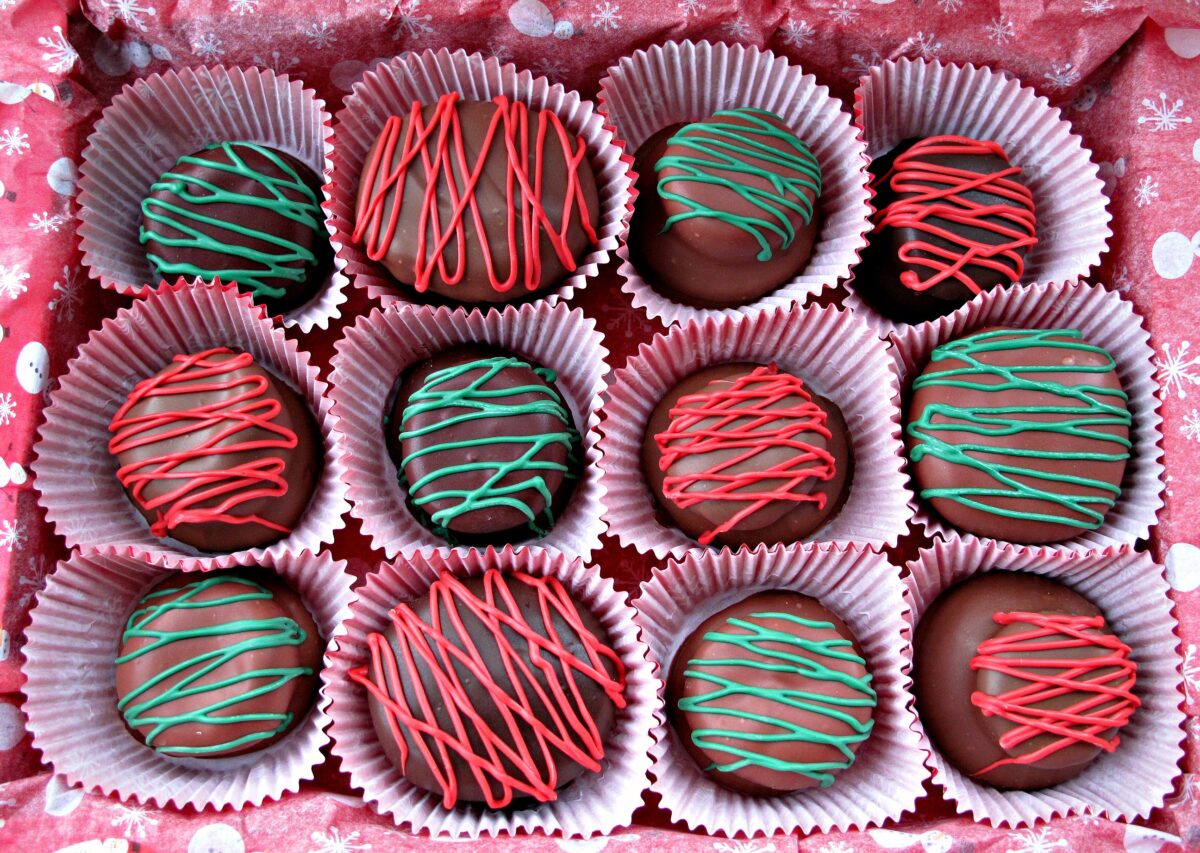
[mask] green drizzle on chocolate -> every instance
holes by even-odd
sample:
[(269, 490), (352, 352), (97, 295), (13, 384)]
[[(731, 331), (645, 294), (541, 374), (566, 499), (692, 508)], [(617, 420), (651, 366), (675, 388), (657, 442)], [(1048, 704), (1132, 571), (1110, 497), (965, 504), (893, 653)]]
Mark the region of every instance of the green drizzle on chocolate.
[[(1081, 474), (1052, 473), (1037, 467), (1037, 460), (1064, 460), (1081, 462), (1080, 471), (1088, 462), (1117, 462), (1130, 458), (1131, 441), (1096, 428), (1103, 426), (1131, 426), (1125, 392), (1087, 383), (1086, 375), (1112, 372), (1116, 364), (1106, 350), (1083, 342), (1080, 331), (1007, 329), (980, 333), (944, 344), (933, 351), (930, 363), (947, 362), (962, 365), (924, 374), (914, 382), (913, 391), (932, 387), (957, 388), (991, 392), (1028, 392), (1048, 396), (1046, 405), (965, 407), (949, 402), (930, 403), (907, 428), (908, 435), (918, 440), (909, 453), (914, 464), (927, 456), (986, 473), (995, 483), (995, 487), (922, 489), (921, 497), (946, 499), (1002, 517), (1070, 525), (1084, 529), (1097, 529), (1121, 492), (1119, 487)], [(1115, 446), (1112, 452), (1045, 450), (1028, 447), (1009, 448), (959, 441), (959, 436), (1033, 436), (1039, 433), (1078, 437)], [(1103, 365), (1029, 363), (1008, 367), (984, 363), (979, 357), (986, 353), (1017, 351), (1037, 347), (1103, 355)], [(1061, 513), (1024, 511), (990, 502), (994, 498), (1042, 501), (1069, 511)], [(1092, 488), (1106, 493), (1099, 495), (1074, 495), (1052, 490), (1054, 484)], [(1081, 380), (1070, 384), (1038, 377), (1047, 373), (1073, 374)], [(1118, 406), (1105, 397), (1122, 401)]]
[[(661, 177), (658, 182), (659, 196), (685, 206), (687, 210), (669, 217), (663, 227), (664, 232), (677, 223), (694, 218), (711, 218), (740, 229), (754, 237), (760, 248), (757, 259), (766, 262), (774, 256), (767, 234), (775, 234), (781, 241), (780, 249), (787, 249), (795, 239), (796, 231), (789, 219), (789, 213), (800, 216), (806, 226), (813, 217), (813, 203), (804, 192), (810, 191), (814, 199), (820, 195), (822, 184), (819, 164), (806, 143), (787, 129), (778, 127), (767, 119), (780, 117), (766, 110), (742, 108), (715, 112), (712, 119), (738, 119), (742, 122), (714, 121), (695, 122), (682, 128), (668, 140), (668, 145), (690, 149), (694, 154), (667, 155), (656, 161), (655, 170), (678, 169), (684, 174)], [(677, 182), (714, 185), (725, 189), (761, 210), (762, 216), (738, 215), (668, 190), (669, 185)], [(751, 179), (768, 182), (770, 190), (751, 185)], [(785, 151), (772, 147), (770, 141), (783, 142)]]
[[(220, 610), (242, 602), (273, 599), (271, 591), (248, 579), (224, 576), (204, 578), (176, 588), (153, 591), (143, 597), (128, 620), (122, 638), (122, 645), (140, 637), (152, 640), (143, 647), (115, 659), (118, 666), (177, 642), (210, 637), (227, 638), (225, 645), (185, 659), (144, 682), (119, 700), (118, 707), (131, 730), (148, 725), (153, 727), (144, 739), (148, 746), (168, 755), (202, 755), (238, 749), (252, 742), (273, 738), (292, 724), (294, 714), (255, 711), (229, 714), (230, 710), (279, 689), (294, 679), (313, 675), (309, 667), (274, 667), (244, 668), (236, 659), (252, 652), (298, 646), (307, 640), (307, 632), (293, 619), (282, 617), (267, 619), (228, 619)], [(251, 722), (276, 722), (275, 728), (216, 743), (192, 747), (158, 747), (154, 740), (176, 726), (220, 726)], [(270, 679), (231, 699), (226, 698), (186, 712), (168, 713), (162, 710), (171, 703), (184, 698), (258, 680)], [(156, 626), (162, 618), (180, 610), (211, 611), (194, 620), (195, 628), (172, 632)], [(202, 593), (221, 585), (244, 586), (245, 592), (230, 593), (208, 600), (197, 600)], [(139, 702), (139, 698), (159, 685), (168, 684), (160, 694)], [(203, 684), (198, 683), (216, 673), (229, 675)]]
[[(261, 195), (238, 192), (191, 175), (168, 171), (150, 187), (151, 193), (167, 191), (179, 201), (173, 202), (149, 196), (141, 203), (144, 217), (159, 226), (149, 231), (144, 225), (138, 234), (142, 246), (152, 239), (162, 245), (203, 251), (228, 256), (232, 262), (244, 262), (243, 266), (207, 268), (184, 262), (171, 262), (151, 252), (147, 256), (159, 275), (166, 277), (181, 276), (234, 281), (260, 297), (275, 299), (283, 297), (287, 290), (269, 284), (271, 279), (302, 283), (319, 261), (313, 251), (268, 229), (245, 226), (203, 213), (205, 205), (234, 204), (260, 208), (304, 225), (321, 237), (324, 232), (320, 198), (290, 163), (274, 150), (249, 142), (226, 142), (207, 145), (203, 151), (222, 150), (231, 162), (223, 163), (192, 155), (181, 157), (177, 164), (189, 164), (235, 175), (239, 179), (251, 181), (263, 190)], [(286, 179), (269, 176), (252, 168), (238, 150), (253, 152), (269, 161), (286, 175)], [(241, 244), (235, 235), (275, 247), (275, 252)], [(214, 235), (199, 229), (201, 224), (213, 227)]]
[[(865, 665), (865, 661), (853, 651), (853, 642), (836, 634), (835, 625), (785, 613), (763, 612), (749, 614), (755, 620), (774, 620), (795, 625), (798, 631), (834, 632), (833, 638), (816, 640), (740, 618), (727, 618), (726, 624), (750, 633), (706, 632), (704, 640), (729, 646), (728, 658), (689, 659), (683, 676), (712, 684), (715, 689), (707, 693), (679, 700), (677, 707), (680, 712), (721, 715), (749, 720), (771, 727), (769, 732), (757, 734), (702, 727), (691, 731), (692, 743), (706, 751), (729, 754), (729, 762), (710, 764), (705, 771), (734, 772), (750, 765), (802, 775), (825, 787), (833, 783), (835, 771), (847, 768), (855, 761), (853, 747), (869, 738), (874, 720), (859, 721), (844, 709), (875, 707), (877, 700), (869, 672), (858, 678), (829, 667), (825, 661), (838, 660)], [(848, 688), (856, 695), (838, 697), (817, 692), (752, 686), (706, 670), (728, 667), (744, 667), (828, 682)], [(844, 756), (840, 762), (792, 762), (765, 755), (756, 749), (756, 744), (792, 741), (832, 746)], [(825, 733), (799, 725), (789, 719), (797, 710), (826, 716), (845, 727), (845, 734)], [(773, 714), (751, 712), (726, 701), (739, 696), (763, 700), (779, 707)]]

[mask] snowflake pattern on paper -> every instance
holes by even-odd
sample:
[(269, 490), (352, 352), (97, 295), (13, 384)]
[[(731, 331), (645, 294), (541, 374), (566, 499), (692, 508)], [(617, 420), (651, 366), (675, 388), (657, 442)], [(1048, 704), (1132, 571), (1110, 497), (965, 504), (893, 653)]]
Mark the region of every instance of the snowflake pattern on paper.
[(127, 806), (123, 804), (117, 804), (113, 806), (116, 815), (111, 819), (111, 825), (120, 828), (125, 838), (132, 840), (145, 840), (147, 836), (147, 828), (155, 826), (159, 823), (158, 819), (152, 816), (150, 810), (146, 807), (137, 805)]
[(943, 47), (942, 43), (938, 41), (934, 33), (927, 34), (922, 31), (919, 31), (912, 39), (912, 43), (915, 53), (924, 59), (935, 58)]
[(1181, 98), (1170, 101), (1166, 93), (1159, 91), (1157, 102), (1147, 97), (1141, 100), (1142, 106), (1147, 110), (1146, 114), (1138, 116), (1137, 123), (1141, 125), (1147, 125), (1149, 130), (1153, 132), (1167, 132), (1176, 130), (1183, 125), (1192, 123), (1192, 118), (1183, 114), (1184, 102)]
[(148, 125), (138, 128), (135, 132), (136, 139), (133, 144), (135, 152), (142, 158), (148, 160), (154, 160), (160, 158), (163, 150), (167, 144), (166, 138), (158, 128)]
[(54, 296), (48, 303), (47, 307), (58, 320), (72, 320), (77, 310), (82, 305), (81, 283), (78, 269), (64, 266), (61, 280), (55, 280), (52, 285)]
[(591, 17), (592, 28), (602, 31), (614, 31), (619, 29), (622, 17), (619, 11), (619, 4), (613, 3), (608, 0), (595, 4)]
[(1181, 428), (1181, 431), (1184, 437), (1190, 440), (1200, 442), (1200, 410), (1193, 408), (1190, 412), (1185, 415)]
[(738, 18), (725, 24), (722, 29), (726, 38), (734, 41), (747, 39), (750, 34), (750, 25), (740, 18)]
[(829, 13), (835, 22), (843, 25), (852, 23), (858, 18), (860, 13), (850, 5), (849, 0), (839, 0), (841, 1), (829, 9)]
[(833, 841), (821, 848), (821, 853), (854, 853), (853, 848), (848, 844), (842, 841)]
[(285, 73), (299, 65), (299, 58), (295, 56), (289, 57), (284, 56), (277, 50), (272, 50), (268, 57), (256, 55), (252, 57), (252, 62), (256, 65), (268, 68), (277, 73)]
[(815, 28), (804, 19), (797, 21), (789, 21), (782, 27), (781, 34), (784, 45), (795, 48), (804, 48), (813, 41), (815, 34)]
[(1127, 293), (1132, 286), (1133, 282), (1128, 266), (1123, 264), (1113, 273), (1112, 284), (1116, 291), (1122, 293)]
[(511, 48), (507, 45), (498, 41), (490, 41), (487, 46), (486, 52), (488, 56), (492, 57), (502, 64), (510, 63), (514, 57)]
[(533, 72), (537, 75), (546, 77), (553, 82), (559, 82), (566, 74), (567, 70), (565, 64), (554, 55), (546, 55), (534, 63), (532, 67)]
[(34, 213), (28, 224), (29, 229), (44, 235), (54, 232), (59, 232), (67, 220), (67, 216), (46, 212)]
[(1080, 80), (1080, 72), (1071, 62), (1052, 62), (1050, 69), (1043, 76), (1046, 81), (1046, 87), (1054, 91), (1064, 91), (1074, 86)]
[(336, 826), (331, 826), (327, 832), (313, 831), (309, 837), (315, 846), (311, 849), (310, 853), (357, 853), (371, 849), (371, 843), (360, 843), (360, 833), (356, 831), (349, 831), (344, 836)]
[(1185, 340), (1179, 343), (1174, 353), (1170, 342), (1164, 342), (1160, 353), (1156, 353), (1153, 359), (1156, 365), (1156, 372), (1164, 398), (1173, 391), (1179, 399), (1184, 399), (1190, 386), (1200, 386), (1200, 356), (1189, 357), (1190, 341)]
[(157, 14), (154, 6), (142, 6), (138, 0), (100, 0), (106, 8), (111, 8), (116, 18), (122, 22), (143, 32), (149, 30), (144, 20), (145, 16), (153, 17)]
[(1200, 700), (1200, 655), (1196, 644), (1190, 642), (1186, 647), (1182, 671), (1187, 702), (1193, 704)]
[(231, 0), (230, 5), (230, 10), (237, 13), (240, 17), (248, 14), (252, 14), (258, 11), (258, 5), (261, 0)]
[(883, 56), (876, 50), (872, 49), (861, 53), (854, 53), (850, 54), (851, 65), (842, 68), (843, 73), (851, 79), (856, 81), (868, 75), (870, 67), (880, 64), (883, 60)]
[(1200, 796), (1200, 775), (1187, 773), (1182, 776), (1179, 794), (1166, 801), (1173, 807), (1187, 806), (1197, 801)]
[(678, 0), (677, 7), (682, 14), (684, 18), (691, 16), (699, 17), (700, 13), (704, 11), (708, 6), (700, 0)]
[(24, 283), (30, 279), (30, 274), (19, 266), (12, 266), (0, 265), (0, 297), (6, 297), (14, 301), (22, 294), (28, 291), (28, 286)]
[(26, 535), (23, 526), (16, 519), (0, 522), (0, 549), (12, 552), (20, 550), (26, 542)]
[(773, 842), (763, 839), (755, 839), (751, 840), (714, 841), (713, 848), (718, 853), (776, 853), (777, 847)]
[(1136, 203), (1139, 208), (1146, 207), (1159, 197), (1159, 185), (1152, 175), (1144, 175), (1135, 188), (1135, 197)]
[(987, 38), (994, 43), (1002, 46), (1015, 37), (1015, 27), (1012, 21), (1002, 14), (1000, 16), (991, 20), (984, 28)]
[(321, 21), (310, 24), (304, 31), (304, 34), (309, 43), (317, 50), (321, 50), (334, 45), (336, 42), (336, 34), (326, 21)]
[(0, 131), (0, 148), (6, 156), (20, 155), (30, 150), (27, 134), (21, 131), (19, 125)]
[(431, 23), (432, 19), (432, 14), (420, 14), (421, 0), (401, 0), (401, 2), (391, 2), (383, 9), (381, 14), (386, 18), (385, 29), (392, 23), (396, 28), (392, 38), (397, 41), (403, 38), (413, 38), (432, 33), (434, 29)]
[(1084, 0), (1082, 10), (1084, 14), (1097, 15), (1111, 11), (1114, 7), (1112, 0)]
[(46, 49), (42, 56), (43, 61), (47, 63), (47, 69), (52, 73), (67, 73), (72, 69), (79, 57), (77, 52), (64, 35), (61, 26), (57, 25), (53, 27), (51, 36), (38, 38), (38, 44)]
[(10, 392), (4, 392), (0, 394), (0, 426), (9, 424), (13, 422), (16, 415), (17, 403)]
[(214, 61), (220, 59), (224, 53), (223, 41), (211, 32), (199, 36), (195, 41), (191, 42), (191, 49), (196, 56), (207, 61)]
[(1049, 853), (1054, 850), (1068, 848), (1068, 842), (1064, 839), (1054, 837), (1052, 832), (1047, 826), (1039, 829), (1021, 829), (1010, 834), (1010, 838), (1016, 845), (1007, 849), (1007, 853)]

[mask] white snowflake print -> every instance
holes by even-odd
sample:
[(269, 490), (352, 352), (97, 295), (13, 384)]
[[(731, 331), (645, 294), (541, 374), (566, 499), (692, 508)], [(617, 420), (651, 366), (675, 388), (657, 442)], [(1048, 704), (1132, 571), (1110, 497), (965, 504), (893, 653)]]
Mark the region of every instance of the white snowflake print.
[(493, 41), (488, 43), (486, 53), (502, 64), (510, 63), (513, 58), (513, 54), (510, 48), (506, 45), (502, 43)]
[(16, 4), (17, 0), (0, 0), (0, 11), (7, 10), (13, 8)]
[(1137, 206), (1140, 208), (1147, 206), (1155, 200), (1159, 198), (1159, 185), (1152, 175), (1144, 175), (1135, 188), (1135, 197)]
[(1048, 853), (1053, 850), (1069, 848), (1066, 839), (1053, 838), (1050, 828), (1042, 828), (1040, 829), (1023, 829), (1011, 833), (1010, 837), (1017, 845), (1009, 848), (1008, 853)]
[(850, 57), (851, 65), (843, 68), (843, 72), (851, 79), (856, 81), (867, 75), (871, 67), (879, 64), (884, 60), (878, 51), (872, 49), (868, 52), (858, 53), (852, 53)]
[(0, 525), (0, 548), (12, 552), (19, 550), (24, 546), (26, 539), (26, 535), (24, 530), (20, 523), (15, 520), (5, 520)]
[(156, 9), (152, 6), (141, 6), (138, 0), (101, 0), (105, 6), (113, 9), (115, 17), (127, 25), (144, 32), (148, 29), (144, 21), (144, 16), (156, 16)]
[(774, 853), (777, 849), (774, 843), (766, 840), (731, 840), (714, 842), (713, 849), (719, 853)]
[(1200, 442), (1200, 410), (1193, 408), (1190, 413), (1185, 415), (1181, 430), (1185, 438)]
[(51, 214), (48, 212), (34, 213), (27, 227), (43, 235), (53, 232), (59, 232), (66, 221), (68, 217), (57, 214)]
[(858, 17), (860, 13), (851, 6), (849, 0), (840, 0), (840, 2), (829, 10), (831, 16), (836, 23), (841, 24), (846, 24), (853, 23)]
[(1098, 15), (1113, 10), (1113, 0), (1084, 0), (1082, 10), (1084, 14)]
[(677, 7), (684, 17), (694, 16), (698, 17), (707, 7), (701, 0), (677, 0)]
[[(148, 125), (135, 130), (136, 140), (133, 146), (136, 153), (141, 157), (147, 160), (153, 160), (158, 158), (161, 150), (166, 144), (166, 137), (155, 127)], [(255, 62), (259, 62), (256, 57)]]
[(942, 12), (947, 13), (955, 13), (961, 10), (963, 4), (963, 0), (938, 0), (938, 5)]
[(1189, 357), (1190, 341), (1181, 341), (1173, 354), (1169, 342), (1163, 343), (1161, 353), (1155, 356), (1156, 370), (1164, 397), (1174, 391), (1179, 399), (1184, 399), (1189, 386), (1200, 386), (1200, 356)]
[(306, 29), (304, 33), (310, 44), (316, 49), (320, 50), (332, 46), (336, 43), (336, 34), (326, 21), (314, 22)]
[(13, 422), (16, 414), (17, 404), (10, 392), (0, 393), (0, 425), (7, 425)]
[(614, 3), (604, 0), (596, 4), (591, 15), (591, 22), (593, 27), (602, 31), (614, 31), (619, 28), (622, 17), (619, 11), (619, 4)]
[(235, 12), (240, 16), (257, 12), (260, 0), (231, 0), (230, 6), (230, 10)]
[(111, 826), (120, 827), (125, 838), (130, 839), (144, 840), (147, 836), (147, 827), (157, 826), (159, 819), (152, 817), (148, 808), (136, 805), (128, 806), (117, 804), (113, 807), (116, 814), (111, 821)]
[(1050, 70), (1043, 75), (1049, 89), (1056, 91), (1061, 91), (1069, 89), (1075, 85), (1080, 79), (1080, 72), (1072, 63), (1068, 62), (1061, 63), (1052, 61)]
[(833, 841), (821, 848), (821, 853), (853, 853), (853, 848), (846, 843), (841, 841)]
[(750, 33), (750, 27), (743, 19), (739, 18), (724, 24), (723, 29), (725, 37), (731, 40), (743, 40), (749, 37)]
[(1195, 802), (1200, 795), (1200, 776), (1194, 774), (1184, 773), (1181, 782), (1180, 793), (1169, 801), (1176, 806), (1184, 806)]
[(20, 130), (20, 126), (14, 126), (0, 131), (0, 148), (7, 156), (20, 155), (29, 150), (28, 135)]
[(784, 44), (796, 48), (803, 48), (812, 42), (815, 34), (815, 28), (802, 18), (798, 21), (789, 21), (782, 27), (782, 37)]
[(1132, 286), (1133, 282), (1128, 266), (1123, 265), (1114, 272), (1112, 280), (1112, 284), (1115, 290), (1122, 293), (1128, 292)]
[(30, 274), (24, 271), (22, 267), (0, 265), (0, 296), (15, 300), (22, 294), (27, 292), (28, 288), (25, 282), (29, 280)]
[(1004, 45), (1011, 39), (1015, 37), (1015, 27), (1012, 21), (1002, 14), (1000, 16), (991, 20), (985, 27), (985, 32), (989, 40), (998, 45)]
[(1148, 125), (1148, 129), (1154, 132), (1167, 131), (1174, 131), (1182, 125), (1192, 123), (1192, 117), (1183, 115), (1184, 100), (1180, 98), (1170, 102), (1165, 92), (1159, 92), (1157, 102), (1149, 98), (1142, 99), (1141, 103), (1148, 113), (1137, 118), (1138, 125)]
[(65, 320), (70, 320), (74, 318), (76, 310), (81, 306), (81, 286), (78, 269), (64, 266), (62, 280), (54, 281), (52, 287), (55, 294), (46, 307), (54, 314), (56, 319)]
[(1188, 644), (1185, 650), (1185, 657), (1182, 669), (1186, 696), (1189, 704), (1197, 702), (1200, 698), (1200, 654), (1196, 644)]
[(359, 843), (360, 833), (356, 831), (351, 831), (343, 835), (337, 827), (331, 826), (327, 832), (313, 831), (310, 837), (315, 846), (309, 853), (355, 853), (371, 849), (371, 845), (367, 843)]
[(552, 56), (548, 55), (534, 63), (532, 69), (536, 75), (542, 76), (554, 81), (560, 81), (566, 72), (566, 67), (560, 60)]
[(212, 33), (207, 33), (199, 36), (196, 40), (191, 43), (191, 47), (195, 55), (200, 58), (207, 61), (211, 61), (219, 59), (224, 53), (224, 49), (222, 40)]
[(295, 67), (299, 64), (299, 58), (294, 56), (290, 57), (286, 57), (277, 50), (272, 50), (269, 57), (258, 56), (256, 55), (252, 57), (252, 62), (257, 65), (269, 68), (277, 73), (284, 73)]
[(913, 48), (917, 55), (924, 59), (928, 59), (936, 57), (942, 48), (942, 43), (937, 41), (935, 33), (926, 34), (920, 30), (912, 40)]
[(393, 34), (393, 40), (399, 40), (406, 37), (416, 37), (433, 32), (431, 14), (420, 15), (421, 0), (402, 0), (402, 2), (395, 2), (384, 8), (381, 13), (386, 18), (390, 20), (394, 17), (397, 29)]
[(47, 50), (42, 54), (43, 61), (47, 63), (47, 69), (52, 73), (65, 73), (70, 71), (78, 59), (78, 53), (63, 34), (61, 26), (53, 26), (52, 36), (38, 38), (38, 43)]

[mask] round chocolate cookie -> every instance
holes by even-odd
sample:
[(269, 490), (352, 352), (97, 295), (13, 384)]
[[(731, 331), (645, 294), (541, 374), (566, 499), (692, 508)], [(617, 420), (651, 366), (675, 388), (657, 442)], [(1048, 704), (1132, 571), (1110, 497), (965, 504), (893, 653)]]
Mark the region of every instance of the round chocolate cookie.
[(719, 111), (704, 121), (667, 127), (652, 136), (639, 148), (635, 161), (637, 197), (630, 233), (630, 251), (635, 265), (655, 288), (674, 300), (703, 307), (725, 307), (750, 303), (797, 276), (807, 265), (820, 224), (818, 204), (822, 186), (820, 166), (808, 146), (793, 133), (778, 115), (761, 110), (745, 108)]
[(394, 607), (386, 631), (367, 635), (371, 651), (368, 665), (352, 670), (349, 677), (366, 688), (374, 726), (386, 755), (413, 785), (440, 796), (446, 809), (460, 802), (479, 802), (496, 809), (525, 801), (550, 802), (558, 797), (557, 791), (585, 772), (598, 772), (616, 710), (625, 707), (625, 668), (593, 614), (576, 603), (556, 579), (490, 570), (480, 577), (461, 579), (443, 573), (423, 598)]
[(860, 295), (882, 313), (897, 321), (916, 323), (947, 314), (982, 291), (1020, 281), (1024, 272), (1024, 256), (1037, 242), (1033, 196), (1021, 180), (1021, 167), (1012, 164), (1002, 147), (994, 142), (954, 136), (907, 140), (871, 163), (875, 229), (854, 280)]
[(1076, 777), (1102, 752), (1112, 752), (1119, 744), (1117, 733), (1141, 703), (1133, 693), (1137, 672), (1128, 647), (1112, 634), (1099, 610), (1089, 601), (1059, 582), (1029, 574), (992, 570), (940, 594), (921, 618), (915, 634), (913, 683), (917, 709), (925, 729), (948, 761), (975, 781), (1001, 788), (1032, 790), (1054, 785)]
[(471, 346), (450, 349), (414, 366), (402, 379), (386, 425), (389, 447), (411, 507), (429, 528), (453, 542), (501, 543), (545, 535), (565, 505), (580, 474), (580, 439), (567, 404), (554, 384), (555, 372), (500, 351)]
[(838, 512), (848, 494), (853, 466), (846, 422), (835, 404), (808, 391), (802, 380), (771, 365), (727, 364), (705, 368), (687, 377), (667, 393), (650, 415), (642, 448), (642, 471), (659, 505), (679, 528), (702, 544), (749, 545), (797, 542), (814, 533)]
[(126, 623), (116, 662), (117, 706), (129, 730), (148, 746), (167, 756), (206, 758), (225, 757), (256, 751), (276, 742), (304, 719), (316, 693), (323, 646), (318, 630), (299, 597), (277, 579), (260, 570), (248, 569), (231, 572), (175, 573), (142, 596)]
[(169, 537), (205, 552), (228, 552), (266, 546), (288, 535), (306, 510), (321, 469), (322, 441), (310, 410), (299, 395), (259, 365), (251, 354), (219, 348), (188, 355), (176, 355), (165, 368), (137, 385), (109, 423), (109, 450), (117, 459), (119, 481), (156, 538)]
[(391, 116), (366, 158), (358, 187), (353, 243), (363, 245), (369, 257), (382, 263), (398, 281), (413, 286), (417, 291), (467, 303), (511, 302), (555, 286), (576, 270), (580, 260), (598, 240), (599, 206), (596, 183), (584, 142), (569, 131), (551, 110), (532, 110), (501, 95), (490, 102), (467, 101), (452, 92), (431, 105), (414, 104), (407, 116)]
[(289, 311), (309, 301), (326, 279), (332, 266), (332, 254), (321, 208), (321, 181), (307, 166), (287, 154), (250, 142), (223, 142), (182, 158), (152, 186), (150, 194), (142, 203), (141, 242), (157, 277), (173, 280), (179, 276), (233, 281), (273, 312)]
[(1077, 330), (985, 329), (935, 348), (923, 373), (915, 380), (906, 429), (908, 450), (919, 493), (948, 523), (975, 535), (1028, 544), (1062, 541), (1099, 528), (1118, 497), (1130, 450), (1131, 418), (1113, 359), (1104, 349), (1088, 344)]
[(814, 598), (783, 590), (756, 593), (706, 619), (676, 650), (667, 685), (667, 709), (672, 725), (689, 754), (713, 780), (733, 790), (754, 795), (783, 795), (807, 788), (833, 784), (836, 773), (852, 765), (857, 750), (871, 734), (876, 697), (862, 653), (844, 623)]

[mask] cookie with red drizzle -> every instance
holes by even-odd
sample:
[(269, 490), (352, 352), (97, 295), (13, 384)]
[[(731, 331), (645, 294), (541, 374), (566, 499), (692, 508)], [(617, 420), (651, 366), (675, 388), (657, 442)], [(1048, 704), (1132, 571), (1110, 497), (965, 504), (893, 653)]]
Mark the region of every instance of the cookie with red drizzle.
[(116, 459), (118, 478), (138, 512), (148, 521), (153, 536), (173, 539), (203, 551), (226, 552), (265, 546), (287, 536), (299, 521), (309, 503), (321, 467), (320, 438), (310, 410), (302, 398), (256, 362), (252, 354), (217, 348), (177, 357), (155, 375), (138, 383), (111, 420), (109, 450)]
[(465, 801), (502, 809), (518, 802), (553, 802), (562, 788), (583, 773), (599, 771), (616, 711), (625, 707), (625, 667), (592, 612), (579, 606), (557, 579), (490, 570), (479, 577), (461, 579), (444, 572), (421, 599), (395, 606), (385, 631), (368, 634), (369, 657), (364, 666), (353, 669), (348, 676), (366, 690), (374, 726), (386, 755), (413, 785), (437, 795), (446, 809)]
[(468, 303), (496, 303), (521, 299), (558, 284), (577, 269), (581, 258), (598, 240), (599, 210), (596, 182), (583, 140), (569, 132), (556, 114), (499, 96), (488, 102), (462, 100), (452, 92), (429, 106), (415, 101), (406, 115), (391, 115), (366, 157), (359, 184), (353, 242), (386, 267), (396, 279), (420, 292)]
[(672, 523), (704, 545), (753, 545), (795, 542), (813, 534), (839, 510), (848, 491), (852, 462), (846, 424), (835, 404), (812, 393), (801, 379), (772, 365), (728, 364), (706, 368), (687, 377), (664, 396), (649, 418), (642, 450), (642, 469), (651, 491)]
[(1021, 180), (1022, 171), (996, 142), (946, 135), (906, 141), (871, 163), (875, 230), (856, 281), (862, 295), (893, 319), (915, 323), (946, 314), (984, 290), (1017, 282), (1023, 277), (1025, 254), (1037, 243), (1035, 206), (1032, 194)]
[(1054, 785), (1077, 776), (1100, 754), (1114, 752), (1120, 745), (1119, 732), (1141, 704), (1134, 692), (1138, 671), (1129, 647), (1113, 634), (1099, 610), (1087, 599), (1053, 580), (1021, 573), (989, 572), (955, 587), (940, 596), (922, 617), (916, 634), (914, 688), (924, 727), (949, 761), (973, 779), (1002, 788), (1031, 790)]

